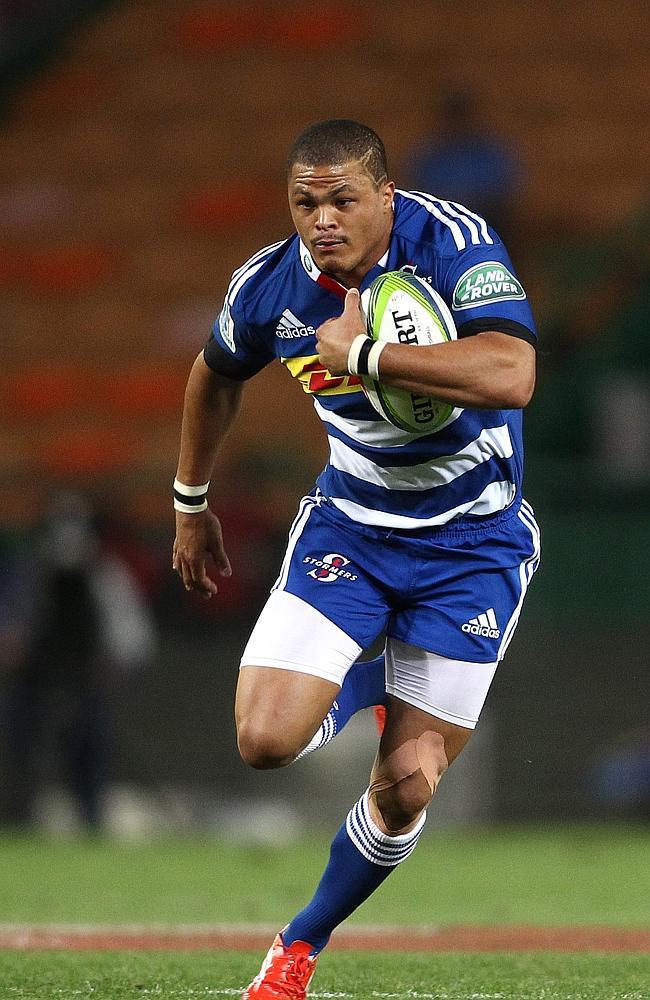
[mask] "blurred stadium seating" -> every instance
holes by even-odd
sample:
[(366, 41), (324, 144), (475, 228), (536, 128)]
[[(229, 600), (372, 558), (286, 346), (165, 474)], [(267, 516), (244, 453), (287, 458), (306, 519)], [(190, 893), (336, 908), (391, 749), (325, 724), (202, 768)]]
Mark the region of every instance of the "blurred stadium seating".
[[(283, 160), (289, 140), (306, 121), (337, 113), (369, 119), (386, 136), (395, 167), (429, 125), (430, 114), (416, 67), (428, 66), (428, 94), (437, 82), (459, 76), (478, 91), (490, 125), (521, 146), (530, 177), (518, 214), (526, 235), (603, 232), (641, 203), (646, 189), (650, 148), (644, 118), (650, 92), (641, 4), (598, 4), (563, 17), (553, 4), (537, 7), (532, 48), (530, 15), (523, 4), (504, 2), (490, 24), (469, 5), (455, 5), (452, 24), (441, 5), (402, 4), (395, 32), (393, 6), (382, 2), (355, 11), (357, 29), (341, 6), (322, 18), (303, 5), (140, 1), (106, 5), (69, 40), (61, 55), (21, 88), (0, 138), (0, 217), (6, 222), (0, 255), (1, 319), (5, 331), (6, 367), (25, 380), (35, 360), (46, 358), (70, 364), (93, 361), (123, 385), (122, 399), (134, 390), (129, 365), (157, 361), (174, 381), (207, 335), (207, 325), (182, 345), (165, 336), (171, 313), (195, 300), (213, 301), (215, 313), (229, 271), (257, 246), (289, 231), (283, 196)], [(160, 452), (174, 452), (178, 412), (161, 391), (157, 428), (162, 444), (139, 458), (142, 473), (158, 481)], [(14, 416), (1, 447), (17, 474), (30, 475), (34, 460)], [(529, 251), (521, 266), (535, 285), (535, 255)], [(266, 380), (265, 402), (275, 393), (274, 375)], [(473, 58), (459, 62), (458, 37)], [(319, 448), (308, 432), (307, 450)], [(104, 421), (116, 420), (109, 403)], [(71, 423), (78, 407), (70, 400)]]
[[(450, 79), (474, 88), (485, 111), (486, 125), (515, 143), (526, 161), (527, 182), (518, 207), (517, 261), (542, 323), (562, 327), (569, 275), (559, 282), (548, 260), (566, 244), (602, 242), (647, 205), (650, 192), (648, 25), (644, 3), (597, 1), (582, 8), (504, 0), (485, 9), (470, 3), (375, 3), (322, 8), (309, 4), (134, 0), (110, 3), (65, 4), (46, 60), (42, 49), (21, 48), (21, 86), (5, 84), (4, 117), (0, 133), (0, 312), (4, 354), (0, 386), (1, 525), (11, 533), (30, 523), (41, 495), (63, 480), (115, 502), (137, 530), (167, 547), (170, 521), (166, 499), (175, 459), (183, 385), (189, 366), (205, 340), (231, 271), (257, 249), (291, 231), (284, 199), (284, 158), (292, 138), (309, 121), (336, 116), (366, 120), (384, 136), (397, 180), (409, 151), (431, 128), (430, 93)], [(502, 811), (512, 815), (536, 811), (534, 784), (558, 810), (572, 809), (589, 745), (558, 789), (550, 783), (560, 746), (543, 758), (545, 734), (537, 731), (535, 774), (547, 781), (530, 781), (522, 760), (527, 747), (526, 715), (534, 708), (527, 685), (540, 648), (555, 629), (555, 659), (548, 686), (571, 673), (574, 693), (590, 671), (594, 698), (607, 689), (612, 651), (598, 642), (598, 629), (611, 632), (611, 621), (582, 581), (603, 572), (603, 554), (589, 548), (576, 581), (571, 544), (591, 497), (603, 504), (602, 494), (583, 487), (601, 480), (597, 445), (579, 460), (558, 454), (559, 431), (532, 435), (531, 500), (548, 514), (550, 549), (558, 560), (541, 573), (530, 624), (502, 689), (502, 712), (519, 712), (522, 730), (500, 749), (502, 774), (513, 779)], [(220, 464), (220, 481), (233, 484), (263, 459), (264, 507), (276, 548), (296, 497), (325, 459), (324, 443), (308, 404), (279, 368), (264, 372), (246, 398), (238, 435), (229, 441)], [(621, 593), (621, 581), (638, 578), (630, 597), (633, 623), (641, 620), (650, 585), (642, 582), (650, 472), (644, 467), (625, 530), (637, 541), (611, 571), (610, 586)], [(141, 689), (139, 705), (169, 703), (181, 672), (172, 662), (172, 644), (164, 682)], [(628, 676), (613, 726), (622, 726), (644, 693)], [(592, 540), (606, 530), (610, 508), (593, 505)], [(202, 635), (199, 674), (208, 689), (211, 642)], [(647, 654), (647, 639), (637, 637), (626, 664), (642, 663)], [(173, 759), (185, 715), (169, 731), (168, 762)], [(248, 621), (262, 592), (252, 584), (250, 603), (238, 609)], [(574, 394), (573, 369), (564, 368), (563, 400)], [(553, 394), (539, 397), (540, 427), (544, 409), (562, 405)], [(242, 501), (235, 487), (223, 486), (232, 510)], [(537, 692), (546, 712), (554, 711), (553, 697)], [(295, 408), (287, 425), (287, 397), (294, 392)], [(239, 633), (226, 639), (226, 648), (237, 648)], [(201, 715), (206, 743), (211, 720)], [(571, 361), (581, 371), (580, 351)]]

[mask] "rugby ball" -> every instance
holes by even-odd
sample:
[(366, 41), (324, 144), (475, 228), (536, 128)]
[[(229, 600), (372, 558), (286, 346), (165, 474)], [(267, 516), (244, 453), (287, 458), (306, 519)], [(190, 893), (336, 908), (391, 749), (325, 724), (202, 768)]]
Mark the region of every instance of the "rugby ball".
[[(361, 308), (365, 316), (368, 335), (375, 340), (411, 345), (415, 347), (442, 343), (457, 339), (456, 328), (450, 311), (443, 299), (427, 282), (408, 270), (387, 272), (379, 276), (361, 296)], [(450, 417), (454, 410), (453, 405), (387, 385), (366, 376), (362, 380), (363, 387), (370, 403), (379, 414), (392, 424), (406, 431), (417, 433), (431, 433), (440, 428)]]

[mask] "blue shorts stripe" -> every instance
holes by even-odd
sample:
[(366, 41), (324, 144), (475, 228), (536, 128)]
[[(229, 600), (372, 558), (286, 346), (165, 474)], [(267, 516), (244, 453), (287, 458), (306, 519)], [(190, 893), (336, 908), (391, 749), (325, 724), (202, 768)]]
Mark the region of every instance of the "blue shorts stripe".
[(498, 653), (498, 660), (502, 659), (514, 634), (519, 618), (529, 583), (539, 564), (540, 558), (540, 536), (539, 529), (533, 515), (532, 508), (524, 501), (517, 515), (518, 519), (524, 524), (531, 533), (533, 545), (533, 554), (523, 561), (519, 566), (520, 592), (519, 599), (513, 613), (504, 630)]
[(312, 511), (319, 503), (318, 498), (309, 495), (302, 498), (297, 515), (290, 529), (287, 547), (280, 571), (280, 573), (271, 590), (285, 589), (291, 565), (291, 560), (296, 546)]

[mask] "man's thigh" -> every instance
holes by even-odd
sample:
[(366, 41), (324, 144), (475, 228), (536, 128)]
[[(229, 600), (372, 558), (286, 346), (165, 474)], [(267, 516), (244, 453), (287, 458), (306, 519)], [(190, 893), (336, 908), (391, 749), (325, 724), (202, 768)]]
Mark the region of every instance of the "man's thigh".
[(279, 727), (288, 734), (300, 733), (307, 741), (311, 738), (329, 709), (348, 670), (365, 647), (370, 645), (385, 628), (389, 614), (387, 602), (365, 567), (370, 540), (323, 517), (320, 509), (321, 497), (304, 497), (290, 532), (287, 549), (278, 579), (254, 627), (242, 656), (236, 706), (238, 725), (254, 720), (256, 725)]
[(448, 658), (389, 637), (386, 644), (386, 692), (418, 711), (433, 716), (454, 727), (460, 727), (469, 735), (477, 724), (498, 665), (496, 661), (489, 663), (476, 663)]
[(442, 737), (447, 765), (451, 764), (465, 747), (472, 735), (472, 729), (455, 724), (413, 706), (398, 698), (391, 696), (388, 702), (387, 718), (378, 753), (378, 762), (387, 759), (398, 750), (406, 741), (419, 739), (424, 733), (435, 732)]
[(361, 647), (341, 629), (318, 610), (291, 593), (276, 590), (272, 592), (256, 623), (242, 656), (236, 698), (236, 716), (238, 729), (252, 721), (258, 729), (270, 729), (286, 734), (291, 743), (300, 743), (299, 751), (315, 733), (332, 704), (349, 668), (361, 653)]
[(323, 498), (317, 495), (304, 497), (290, 532), (287, 548), (278, 578), (254, 628), (242, 658), (242, 666), (253, 665), (297, 671), (321, 677), (340, 685), (351, 664), (385, 629), (390, 615), (388, 600), (372, 571), (372, 563), (377, 560), (377, 546), (371, 536), (339, 524), (322, 513)]

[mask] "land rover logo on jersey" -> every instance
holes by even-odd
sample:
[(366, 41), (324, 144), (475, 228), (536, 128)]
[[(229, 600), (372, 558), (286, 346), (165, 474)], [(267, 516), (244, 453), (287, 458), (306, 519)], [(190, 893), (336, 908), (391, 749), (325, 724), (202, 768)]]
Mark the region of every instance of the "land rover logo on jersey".
[(453, 308), (459, 310), (470, 308), (484, 303), (509, 300), (520, 300), (526, 298), (526, 294), (522, 286), (506, 266), (498, 262), (487, 262), (473, 267), (466, 271), (457, 282), (453, 296)]
[(303, 254), (303, 263), (307, 272), (311, 273), (313, 266), (312, 261), (308, 254)]
[(218, 323), (221, 337), (232, 353), (236, 353), (236, 348), (234, 340), (234, 323), (232, 319), (227, 301), (226, 301), (220, 314)]
[(343, 579), (354, 581), (358, 579), (358, 575), (350, 572), (344, 568), (350, 564), (350, 560), (340, 554), (332, 553), (319, 558), (311, 556), (305, 556), (303, 560), (304, 564), (315, 567), (306, 574), (321, 583), (328, 583)]

